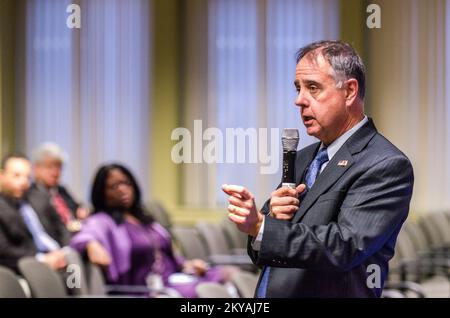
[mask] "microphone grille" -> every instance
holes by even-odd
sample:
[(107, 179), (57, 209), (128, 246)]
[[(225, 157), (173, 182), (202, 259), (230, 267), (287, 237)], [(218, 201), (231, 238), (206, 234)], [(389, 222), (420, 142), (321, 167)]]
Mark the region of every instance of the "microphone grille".
[(283, 151), (296, 151), (299, 141), (299, 133), (298, 129), (292, 128), (287, 128), (283, 129), (282, 139), (282, 143)]

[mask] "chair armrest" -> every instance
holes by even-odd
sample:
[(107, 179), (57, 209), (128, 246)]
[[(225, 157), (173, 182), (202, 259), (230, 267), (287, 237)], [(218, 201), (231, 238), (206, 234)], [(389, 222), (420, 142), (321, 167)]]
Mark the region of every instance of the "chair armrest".
[(210, 255), (209, 258), (209, 262), (214, 265), (238, 265), (236, 266), (243, 265), (253, 265), (252, 261), (248, 255), (231, 255), (218, 254), (214, 255)]

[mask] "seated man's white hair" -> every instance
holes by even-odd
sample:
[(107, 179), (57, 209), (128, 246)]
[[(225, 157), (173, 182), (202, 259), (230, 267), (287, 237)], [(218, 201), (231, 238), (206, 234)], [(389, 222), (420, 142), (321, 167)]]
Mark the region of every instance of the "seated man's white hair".
[(32, 158), (33, 163), (41, 163), (46, 159), (53, 159), (59, 161), (63, 164), (67, 159), (67, 154), (56, 144), (51, 142), (47, 142), (40, 145), (33, 151)]

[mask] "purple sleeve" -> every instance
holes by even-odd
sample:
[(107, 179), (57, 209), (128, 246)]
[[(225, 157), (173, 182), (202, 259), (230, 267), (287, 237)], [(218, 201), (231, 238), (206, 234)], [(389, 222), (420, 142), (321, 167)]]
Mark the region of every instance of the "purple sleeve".
[(183, 265), (186, 260), (185, 258), (180, 255), (175, 255), (175, 252), (174, 255), (174, 259), (176, 263), (176, 264), (180, 271), (183, 267)]
[(81, 230), (77, 234), (73, 236), (70, 242), (70, 246), (76, 250), (81, 254), (85, 252), (87, 244), (92, 241), (96, 241), (100, 242), (104, 246), (109, 244), (107, 239), (109, 226), (108, 226), (109, 220), (103, 215), (100, 213), (91, 216), (87, 218), (83, 224)]

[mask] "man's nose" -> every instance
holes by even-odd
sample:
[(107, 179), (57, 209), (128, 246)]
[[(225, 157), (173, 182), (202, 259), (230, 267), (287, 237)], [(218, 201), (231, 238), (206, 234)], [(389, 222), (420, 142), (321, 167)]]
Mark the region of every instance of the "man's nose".
[(309, 105), (309, 101), (305, 95), (305, 93), (301, 91), (297, 94), (297, 96), (295, 100), (295, 105), (300, 107), (303, 108), (308, 106)]

